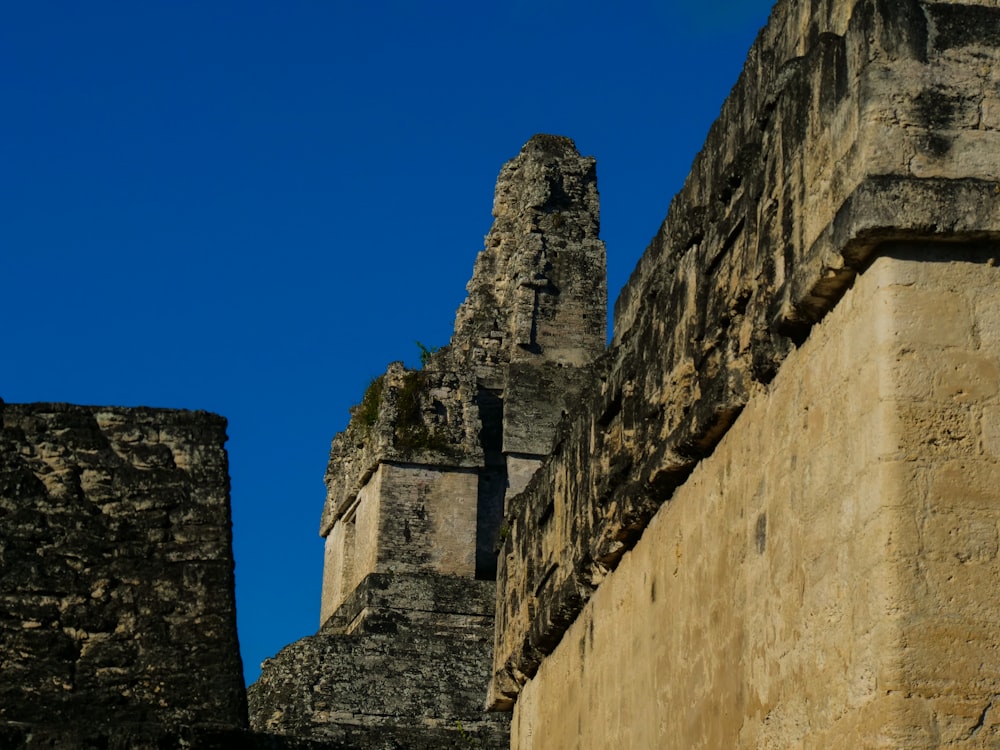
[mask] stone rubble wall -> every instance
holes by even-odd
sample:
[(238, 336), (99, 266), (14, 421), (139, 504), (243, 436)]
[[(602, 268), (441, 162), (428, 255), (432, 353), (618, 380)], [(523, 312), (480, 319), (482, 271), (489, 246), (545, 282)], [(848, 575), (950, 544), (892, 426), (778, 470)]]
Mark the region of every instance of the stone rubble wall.
[(438, 634), (452, 633), (459, 638), (477, 638), (485, 629), (492, 632), (495, 597), (495, 582), (486, 580), (472, 581), (457, 576), (394, 572), (369, 574), (324, 624), (322, 632), (333, 634), (349, 634), (363, 631), (382, 633), (429, 629)]
[(459, 639), (450, 632), (438, 635), (425, 630), (357, 633), (346, 635), (321, 632), (290, 644), (274, 658), (282, 663), (278, 669), (265, 662), (261, 679), (249, 690), (252, 724), (256, 731), (332, 743), (362, 750), (390, 750), (397, 747), (418, 750), (471, 746), (501, 750), (509, 746), (507, 717), (482, 712), (483, 685), (488, 676), (492, 634), (491, 622)]
[(246, 729), (247, 711), (236, 629), (225, 419), (203, 412), (70, 406), (63, 404), (0, 404), (0, 729), (14, 746), (82, 746), (142, 747), (179, 733)]
[(684, 186), (618, 301), (612, 348), (598, 368), (582, 407), (558, 437), (553, 456), (509, 507), (500, 557), (495, 662), (490, 705), (510, 709), (524, 684), (559, 642), (601, 582), (639, 538), (656, 511), (714, 448), (752, 397), (768, 385), (791, 350), (830, 309), (884, 243), (903, 240), (984, 241), (1000, 235), (999, 7), (990, 5), (904, 0), (778, 1)]
[(483, 712), (482, 699), (489, 676), (493, 631), (494, 582), (423, 572), (415, 573), (378, 573), (367, 576), (317, 634), (295, 642), (262, 665), (262, 677), (248, 691), (252, 729), (262, 735), (307, 739), (366, 750), (416, 749), (473, 746), (500, 750), (509, 746), (509, 716)]

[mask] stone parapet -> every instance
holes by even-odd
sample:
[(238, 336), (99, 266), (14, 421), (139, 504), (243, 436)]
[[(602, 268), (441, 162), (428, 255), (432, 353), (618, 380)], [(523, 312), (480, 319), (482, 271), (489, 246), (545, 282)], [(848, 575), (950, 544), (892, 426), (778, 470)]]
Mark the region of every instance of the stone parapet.
[(898, 241), (983, 242), (1000, 237), (1000, 128), (997, 93), (1000, 10), (992, 4), (874, 0), (793, 2), (778, 2), (685, 185), (617, 303), (612, 349), (596, 369), (584, 406), (557, 439), (553, 457), (509, 508), (499, 563), (498, 624), (491, 706), (508, 709), (608, 572), (635, 543), (658, 508), (714, 448), (752, 396), (768, 385), (791, 349), (836, 302), (882, 246)]

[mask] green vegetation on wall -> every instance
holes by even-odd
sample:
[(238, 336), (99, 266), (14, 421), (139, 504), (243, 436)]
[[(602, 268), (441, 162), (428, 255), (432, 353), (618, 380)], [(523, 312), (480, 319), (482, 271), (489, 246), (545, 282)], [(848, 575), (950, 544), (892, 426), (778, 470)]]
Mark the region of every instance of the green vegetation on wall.
[(397, 393), (397, 419), (395, 433), (397, 447), (404, 451), (415, 452), (433, 451), (445, 453), (451, 453), (452, 444), (448, 437), (438, 429), (429, 427), (423, 418), (421, 396), (425, 389), (426, 377), (422, 371), (408, 371), (404, 376), (403, 382)]
[(356, 417), (363, 426), (367, 428), (374, 426), (377, 421), (382, 402), (384, 383), (384, 376), (379, 376), (371, 381), (365, 392), (362, 400), (356, 409)]
[(422, 368), (426, 366), (430, 360), (433, 354), (440, 350), (442, 347), (427, 347), (418, 340), (415, 342), (420, 351), (420, 363)]

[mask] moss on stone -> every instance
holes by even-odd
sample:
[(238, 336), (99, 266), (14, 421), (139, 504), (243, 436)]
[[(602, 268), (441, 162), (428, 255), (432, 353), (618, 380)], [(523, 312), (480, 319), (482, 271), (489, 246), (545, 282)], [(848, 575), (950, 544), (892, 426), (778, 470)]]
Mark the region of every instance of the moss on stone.
[(384, 376), (379, 376), (371, 381), (365, 392), (363, 398), (356, 411), (356, 416), (360, 423), (367, 428), (374, 426), (377, 421), (382, 402), (384, 383)]
[(422, 371), (409, 371), (404, 375), (403, 382), (397, 392), (397, 418), (395, 432), (396, 446), (403, 451), (414, 453), (431, 451), (443, 453), (451, 453), (454, 445), (447, 435), (437, 428), (429, 426), (423, 418), (421, 396), (426, 386), (426, 377)]

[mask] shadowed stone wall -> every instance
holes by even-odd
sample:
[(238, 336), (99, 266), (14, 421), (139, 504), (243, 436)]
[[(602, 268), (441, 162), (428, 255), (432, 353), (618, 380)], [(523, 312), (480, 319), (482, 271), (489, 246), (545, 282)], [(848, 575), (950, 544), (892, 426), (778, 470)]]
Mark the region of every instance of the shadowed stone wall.
[(0, 727), (11, 746), (48, 747), (144, 747), (187, 732), (234, 730), (247, 727), (246, 705), (236, 631), (225, 419), (202, 412), (69, 406), (64, 404), (0, 404), (0, 599)]

